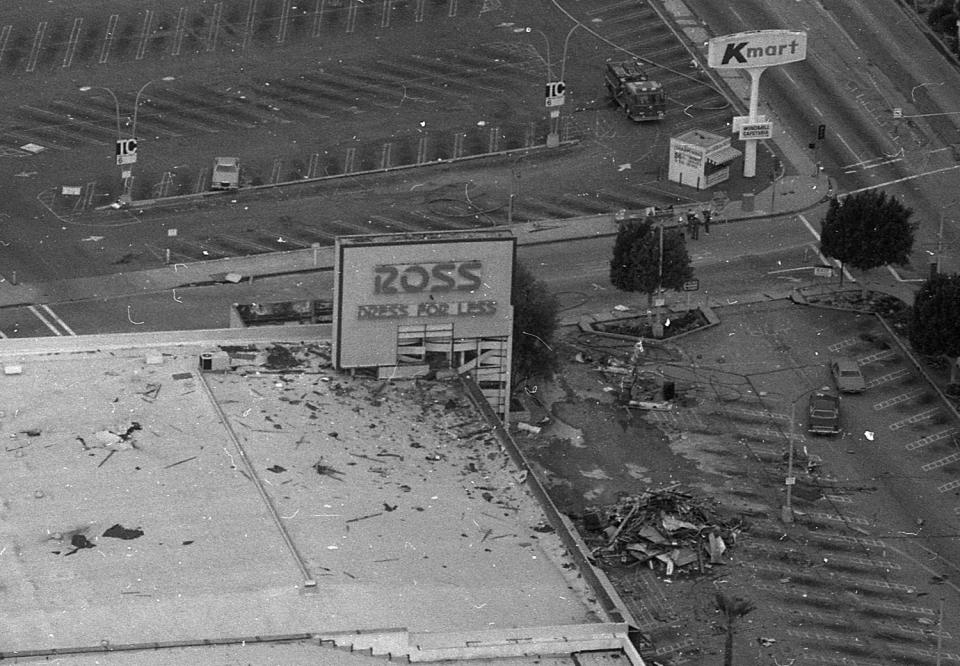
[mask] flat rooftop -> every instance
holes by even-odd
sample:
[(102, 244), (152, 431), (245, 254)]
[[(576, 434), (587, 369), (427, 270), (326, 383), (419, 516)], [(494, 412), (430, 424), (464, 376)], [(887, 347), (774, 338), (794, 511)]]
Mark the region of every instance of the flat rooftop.
[(525, 481), (458, 384), (428, 381), (384, 382), (332, 371), (326, 343), (228, 348), (234, 368), (226, 372), (199, 372), (199, 357), (213, 347), (177, 346), (0, 357), (6, 367), (20, 365), (21, 374), (0, 374), (0, 417), (4, 462), (0, 469), (0, 576), (3, 652), (76, 647), (363, 630), (391, 627), (430, 632), (595, 623), (603, 615)]

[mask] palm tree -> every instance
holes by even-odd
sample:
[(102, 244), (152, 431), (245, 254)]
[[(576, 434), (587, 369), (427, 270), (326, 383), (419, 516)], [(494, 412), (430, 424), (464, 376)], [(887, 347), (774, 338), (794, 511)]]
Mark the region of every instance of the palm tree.
[(755, 609), (755, 605), (749, 600), (738, 596), (731, 597), (719, 592), (716, 595), (717, 608), (724, 613), (726, 620), (726, 633), (724, 666), (733, 666), (733, 642), (735, 631), (735, 627), (737, 620), (743, 617)]

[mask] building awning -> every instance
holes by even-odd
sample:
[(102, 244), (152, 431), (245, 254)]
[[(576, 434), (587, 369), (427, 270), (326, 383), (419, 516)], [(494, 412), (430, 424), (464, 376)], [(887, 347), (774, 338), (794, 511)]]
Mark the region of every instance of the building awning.
[(731, 146), (728, 146), (716, 152), (706, 155), (706, 159), (710, 164), (721, 165), (734, 160), (742, 154), (739, 150)]

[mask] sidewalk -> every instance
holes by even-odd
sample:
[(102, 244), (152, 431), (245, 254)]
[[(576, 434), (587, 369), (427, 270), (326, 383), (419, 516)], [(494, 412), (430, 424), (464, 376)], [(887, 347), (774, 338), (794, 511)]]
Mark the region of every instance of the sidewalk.
[[(334, 262), (333, 246), (254, 255), (212, 261), (177, 264), (150, 270), (39, 283), (12, 284), (8, 282), (0, 282), (0, 307), (11, 307), (58, 303), (96, 298), (105, 299), (227, 281), (227, 275), (245, 280), (274, 276), (332, 269)], [(756, 196), (730, 202), (720, 213), (715, 224), (733, 223), (739, 220), (779, 217), (798, 213), (817, 206), (827, 194), (826, 177), (791, 176), (780, 180)], [(536, 245), (602, 236), (614, 236), (617, 231), (616, 215), (609, 215), (530, 222), (511, 226), (519, 245)], [(684, 210), (678, 207), (674, 210), (678, 215)], [(642, 214), (642, 211), (626, 211), (630, 213)]]

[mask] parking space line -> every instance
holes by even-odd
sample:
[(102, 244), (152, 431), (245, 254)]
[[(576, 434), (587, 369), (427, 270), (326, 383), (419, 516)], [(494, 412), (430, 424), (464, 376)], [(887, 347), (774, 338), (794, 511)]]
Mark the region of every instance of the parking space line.
[(181, 53), (182, 44), (185, 32), (186, 18), (186, 8), (182, 6), (179, 10), (175, 30), (174, 43), (171, 52), (171, 56), (179, 56)]
[(901, 420), (889, 425), (889, 429), (895, 431), (903, 428), (909, 425), (916, 424), (930, 419), (940, 411), (940, 407), (935, 407), (930, 409), (925, 410), (905, 419)]
[(39, 312), (35, 306), (31, 305), (27, 309), (35, 316), (53, 333), (58, 336), (62, 336), (63, 334), (60, 330), (53, 325), (44, 315)]
[(135, 56), (135, 60), (140, 60), (144, 57), (151, 32), (153, 16), (153, 11), (148, 9), (145, 12), (143, 24), (137, 50)]
[(225, 234), (218, 234), (217, 238), (233, 243), (237, 245), (255, 250), (260, 253), (267, 252), (277, 252), (278, 248), (275, 246), (266, 245), (249, 239)]
[(59, 150), (70, 150), (70, 147), (58, 144), (45, 138), (39, 140), (36, 135), (31, 135), (29, 131), (25, 132), (13, 131), (4, 131), (4, 136), (23, 143), (37, 143), (41, 145), (46, 149)]
[(380, 26), (382, 28), (388, 28), (390, 24), (392, 5), (393, 4), (392, 0), (383, 0), (382, 4), (382, 8)]
[(448, 17), (452, 18), (457, 16), (458, 4), (458, 0), (449, 0)]
[(931, 471), (955, 462), (960, 461), (960, 451), (935, 461), (921, 466), (921, 471)]
[(41, 49), (43, 37), (44, 37), (47, 26), (47, 21), (41, 21), (38, 25), (34, 38), (30, 54), (26, 68), (26, 72), (32, 72), (35, 70)]
[(0, 32), (0, 61), (2, 61), (3, 54), (5, 53), (8, 40), (12, 29), (12, 25), (5, 25)]
[(884, 350), (856, 359), (859, 366), (864, 366), (876, 361), (888, 360), (896, 357), (896, 352), (892, 350)]
[[(960, 480), (955, 480), (938, 486), (938, 492), (943, 493), (949, 492), (959, 487), (960, 487)], [(954, 510), (955, 513), (960, 513), (960, 507), (956, 507)]]
[(355, 29), (358, 10), (357, 0), (349, 0), (345, 31), (348, 34), (353, 33)]
[(284, 0), (281, 7), (281, 12), (279, 20), (279, 27), (276, 39), (278, 44), (283, 44), (286, 38), (290, 12), (291, 0)]
[(417, 0), (415, 7), (414, 20), (417, 24), (423, 22), (424, 18), (425, 8), (425, 4), (426, 0)]
[(222, 14), (223, 4), (222, 0), (220, 2), (216, 2), (213, 7), (213, 12), (210, 19), (210, 25), (207, 38), (206, 51), (211, 52), (215, 51), (218, 37)]
[(99, 58), (99, 63), (104, 64), (108, 61), (110, 49), (116, 33), (116, 29), (119, 19), (119, 14), (112, 14), (109, 18)]
[(867, 389), (875, 387), (885, 383), (889, 383), (908, 376), (911, 374), (908, 369), (904, 368), (899, 370), (898, 370), (876, 378), (866, 383), (866, 387)]
[(68, 334), (72, 336), (78, 335), (67, 325), (65, 321), (61, 318), (46, 304), (41, 304), (41, 309), (52, 319)]
[(840, 515), (823, 512), (809, 512), (805, 515), (811, 518), (834, 522), (852, 523), (862, 525), (871, 525), (870, 520), (847, 515)]
[(313, 19), (313, 23), (311, 36), (314, 38), (319, 37), (322, 24), (322, 18), (324, 6), (324, 0), (316, 0)]
[(917, 398), (925, 392), (925, 388), (919, 387), (911, 390), (888, 399), (874, 404), (872, 408), (876, 411), (880, 411), (894, 405), (902, 403)]
[(79, 39), (83, 20), (82, 16), (74, 19), (74, 20), (71, 32), (69, 37), (66, 51), (63, 58), (62, 67), (67, 68), (71, 66), (72, 62)]
[(243, 37), (241, 47), (241, 51), (245, 51), (249, 45), (253, 35), (256, 7), (256, 0), (249, 0), (247, 14), (244, 23)]
[(904, 446), (906, 450), (915, 450), (950, 437), (957, 433), (960, 429), (956, 427), (951, 427), (946, 429), (913, 441)]
[(855, 345), (859, 342), (859, 338), (848, 338), (828, 346), (828, 350), (832, 352), (838, 352), (847, 347)]

